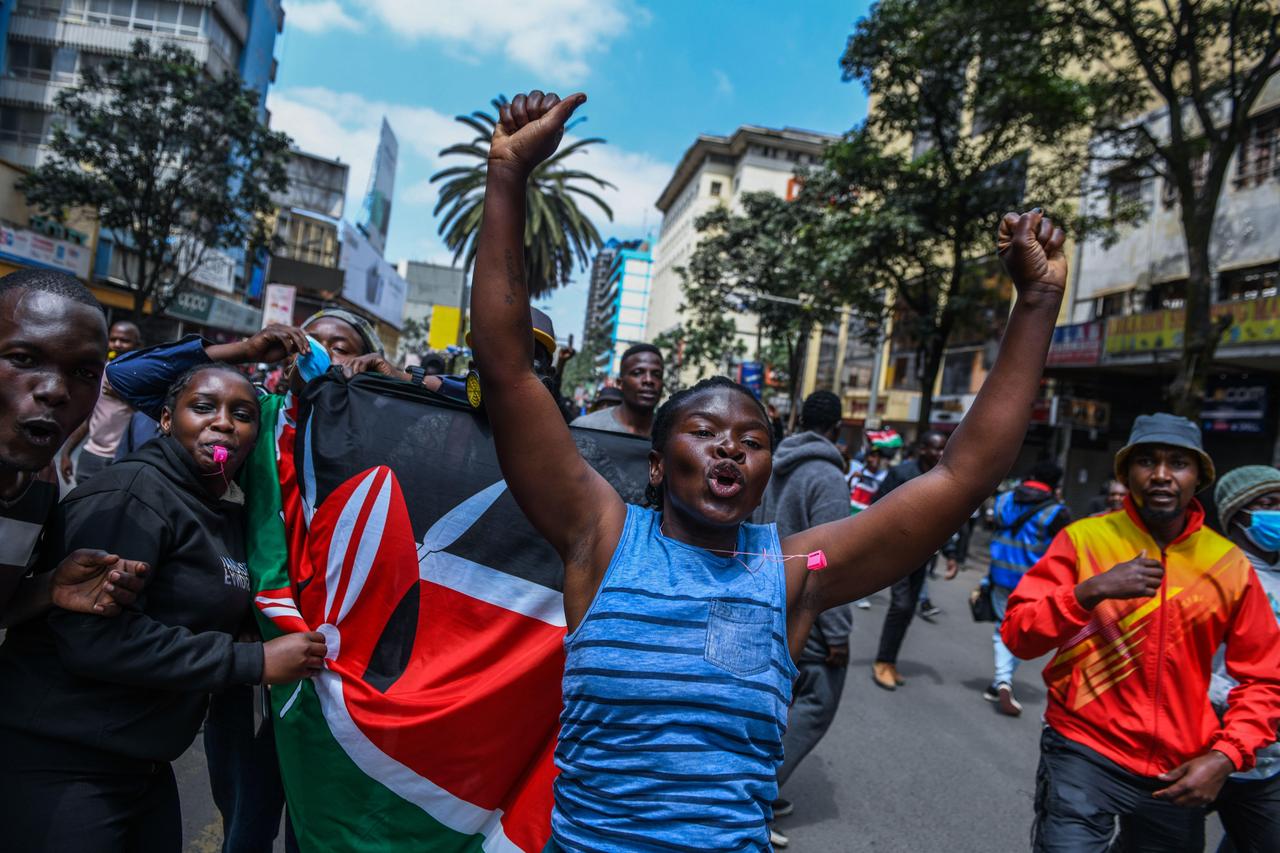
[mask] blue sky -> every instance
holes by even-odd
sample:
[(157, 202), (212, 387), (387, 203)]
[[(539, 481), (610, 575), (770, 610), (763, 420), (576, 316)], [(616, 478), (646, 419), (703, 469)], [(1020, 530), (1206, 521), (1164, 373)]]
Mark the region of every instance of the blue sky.
[[(470, 135), (452, 116), (487, 106), (492, 96), (536, 88), (587, 92), (590, 98), (575, 134), (606, 137), (608, 145), (595, 147), (577, 164), (618, 185), (606, 195), (616, 214), (612, 223), (601, 214), (592, 216), (605, 239), (656, 235), (662, 217), (653, 204), (680, 157), (699, 133), (727, 134), (744, 124), (843, 132), (865, 117), (865, 96), (858, 84), (841, 82), (838, 60), (847, 36), (869, 2), (714, 0), (450, 0), (285, 0), (286, 25), (277, 49), (280, 70), (268, 101), (275, 128), (288, 132), (302, 149), (350, 163), (347, 216), (354, 219), (367, 183), (381, 119), (386, 114), (399, 140), (400, 156), (386, 257), (451, 262), (432, 212), (437, 194), (428, 176), (459, 158), (437, 158), (438, 150)], [(580, 341), (585, 295), (584, 273), (546, 303), (562, 339), (570, 332)]]

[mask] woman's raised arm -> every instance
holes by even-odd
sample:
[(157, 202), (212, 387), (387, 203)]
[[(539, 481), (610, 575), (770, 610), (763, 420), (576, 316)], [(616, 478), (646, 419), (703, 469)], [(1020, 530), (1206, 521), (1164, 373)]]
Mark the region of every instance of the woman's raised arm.
[(906, 483), (855, 516), (793, 535), (782, 546), (787, 553), (826, 552), (828, 569), (810, 574), (795, 560), (788, 569), (789, 628), (806, 633), (813, 617), (824, 609), (862, 597), (887, 586), (924, 563), (970, 516), (972, 510), (991, 494), (1006, 475), (1021, 447), (1064, 291), (1067, 271), (1063, 232), (1037, 209), (1021, 215), (1007, 213), (1000, 225), (997, 248), (1018, 292), (996, 360), (971, 408), (950, 439), (940, 462), (931, 471)]
[(552, 395), (532, 371), (532, 335), (529, 297), (523, 269), (527, 182), (532, 170), (555, 151), (563, 135), (565, 122), (587, 97), (578, 93), (562, 101), (555, 95), (535, 91), (504, 104), (490, 147), (482, 226), (477, 250), (471, 303), (473, 349), (502, 472), (520, 508), (565, 561), (565, 611), (571, 631), (589, 607), (620, 536), (627, 508), (613, 488), (582, 459)]

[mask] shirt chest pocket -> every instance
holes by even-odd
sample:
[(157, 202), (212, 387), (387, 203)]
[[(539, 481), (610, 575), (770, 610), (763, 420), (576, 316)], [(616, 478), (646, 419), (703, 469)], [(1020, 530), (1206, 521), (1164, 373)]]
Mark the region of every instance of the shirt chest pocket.
[(762, 605), (713, 601), (709, 610), (704, 658), (709, 663), (738, 676), (751, 676), (765, 671), (769, 667), (772, 638), (772, 609)]

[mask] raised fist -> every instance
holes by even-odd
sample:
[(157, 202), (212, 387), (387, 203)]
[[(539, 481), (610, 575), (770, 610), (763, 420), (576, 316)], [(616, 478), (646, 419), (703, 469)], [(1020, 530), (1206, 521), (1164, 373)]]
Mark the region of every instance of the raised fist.
[(495, 127), (488, 155), (490, 168), (496, 166), (515, 167), (523, 177), (554, 153), (563, 135), (565, 124), (577, 108), (586, 101), (586, 94), (578, 93), (562, 100), (554, 93), (545, 94), (535, 89), (527, 95), (519, 94), (500, 108), (499, 124)]
[(997, 238), (998, 253), (1020, 294), (1036, 292), (1052, 294), (1060, 297), (1064, 293), (1068, 267), (1066, 257), (1062, 249), (1066, 234), (1037, 208), (1024, 214), (1007, 213), (1001, 221)]

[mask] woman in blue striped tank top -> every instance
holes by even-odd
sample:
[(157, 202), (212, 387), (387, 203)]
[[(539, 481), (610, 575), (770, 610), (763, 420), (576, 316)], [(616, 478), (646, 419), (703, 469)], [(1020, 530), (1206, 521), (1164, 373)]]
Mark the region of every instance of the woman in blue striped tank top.
[(523, 272), (526, 184), (531, 170), (557, 150), (566, 120), (586, 97), (559, 98), (535, 91), (504, 106), (489, 152), (487, 187), (472, 292), (474, 355), (504, 477), (523, 511), (560, 554), (565, 564), (566, 663), (551, 848), (568, 851), (769, 850), (768, 822), (797, 656), (818, 612), (866, 596), (908, 573), (935, 551), (995, 487), (1014, 461), (1034, 399), (1065, 283), (1064, 235), (1038, 210), (1002, 219), (997, 246), (1018, 291), (1000, 353), (986, 382), (937, 467), (855, 516), (778, 540), (776, 527), (747, 524), (771, 476), (771, 433), (766, 412), (746, 388), (719, 377), (675, 394), (656, 412), (650, 457), (650, 508), (630, 506), (581, 458), (554, 400), (531, 370), (529, 299)]

